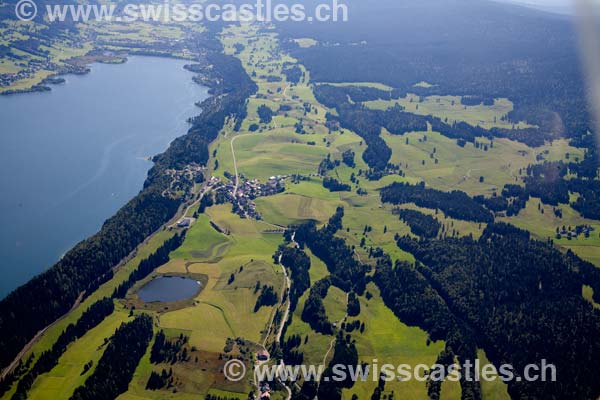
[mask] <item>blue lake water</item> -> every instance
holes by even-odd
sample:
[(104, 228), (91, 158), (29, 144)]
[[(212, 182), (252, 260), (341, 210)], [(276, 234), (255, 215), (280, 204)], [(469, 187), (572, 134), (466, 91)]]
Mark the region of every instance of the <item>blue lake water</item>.
[(154, 279), (139, 289), (138, 294), (139, 298), (145, 302), (172, 302), (191, 298), (196, 295), (201, 288), (201, 284), (194, 280), (188, 278), (176, 277), (160, 277)]
[(132, 57), (123, 65), (94, 64), (90, 74), (82, 76), (66, 76), (67, 84), (53, 86), (52, 92), (0, 96), (0, 275), (0, 298), (52, 265), (76, 243), (98, 231), (104, 221), (140, 191), (151, 164), (146, 158), (164, 151), (173, 139), (186, 133), (188, 127), (187, 118), (199, 114), (199, 109), (193, 104), (208, 97), (207, 89), (192, 82), (193, 74), (183, 69), (185, 61), (163, 58)]

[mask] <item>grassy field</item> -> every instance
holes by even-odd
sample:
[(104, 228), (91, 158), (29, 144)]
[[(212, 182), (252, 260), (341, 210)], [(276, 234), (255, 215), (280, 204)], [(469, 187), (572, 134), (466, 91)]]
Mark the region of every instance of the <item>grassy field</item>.
[[(552, 206), (543, 205), (539, 199), (531, 198), (528, 202), (526, 208), (520, 212), (518, 216), (500, 219), (523, 229), (530, 231), (536, 238), (543, 240), (549, 238), (553, 239), (555, 244), (565, 249), (570, 249), (582, 258), (593, 263), (597, 266), (600, 266), (600, 222), (583, 218), (579, 213), (567, 205), (560, 205), (559, 207), (563, 213), (563, 217), (559, 218), (555, 216)], [(574, 227), (578, 225), (589, 225), (596, 229), (591, 233), (590, 238), (586, 238), (582, 235), (575, 239), (570, 240), (563, 238), (559, 240), (555, 239), (556, 233), (556, 228), (569, 227)], [(540, 210), (537, 209), (540, 204)]]
[[(482, 400), (511, 400), (507, 390), (507, 385), (499, 379), (490, 381), (483, 379), (481, 380)], [(481, 366), (480, 371), (483, 370), (483, 366), (491, 363), (483, 350), (478, 350), (478, 358)]]
[(367, 87), (377, 89), (384, 91), (390, 91), (394, 89), (387, 85), (381, 83), (373, 82), (350, 82), (334, 83), (328, 82), (323, 84), (340, 87)]
[(301, 182), (298, 184), (293, 184), (289, 183), (286, 192), (270, 197), (259, 198), (256, 202), (258, 211), (263, 215), (264, 220), (273, 223), (283, 225), (296, 224), (313, 220), (319, 223), (325, 223), (335, 212), (337, 206), (345, 204), (340, 199), (338, 195), (328, 192), (322, 185), (320, 180), (314, 179), (315, 180)]
[[(83, 337), (73, 343), (61, 357), (58, 366), (48, 373), (39, 376), (29, 393), (29, 398), (43, 400), (68, 399), (77, 387), (83, 384), (93, 371), (105, 348), (105, 340), (111, 337), (116, 329), (124, 322), (130, 319), (127, 311), (117, 306), (116, 311), (104, 320), (100, 325), (86, 333)], [(93, 361), (93, 367), (87, 373), (82, 374), (84, 366), (89, 361)]]
[[(462, 190), (472, 195), (483, 194), (490, 195), (495, 190), (501, 190), (504, 185), (510, 183), (519, 183), (520, 171), (524, 174), (527, 166), (536, 162), (536, 156), (541, 154), (546, 160), (556, 160), (565, 159), (567, 153), (575, 157), (583, 157), (582, 151), (568, 145), (567, 141), (561, 140), (534, 150), (523, 144), (505, 139), (497, 139), (493, 141), (493, 147), (489, 147), (490, 141), (484, 138), (477, 141), (488, 146), (488, 150), (478, 149), (470, 142), (464, 148), (457, 145), (455, 141), (434, 132), (411, 133), (400, 136), (384, 132), (383, 138), (393, 151), (391, 162), (402, 166), (408, 176), (424, 180), (428, 185), (441, 190)], [(480, 177), (485, 179), (480, 183)]]
[[(258, 294), (255, 290), (257, 282), (274, 286), (275, 291), (279, 293), (283, 283), (283, 275), (279, 266), (275, 265), (271, 257), (282, 240), (281, 235), (262, 233), (271, 226), (260, 222), (242, 219), (231, 213), (229, 204), (209, 208), (191, 228), (182, 247), (173, 253), (171, 262), (158, 269), (157, 273), (205, 274), (208, 278), (207, 285), (194, 300), (192, 306), (173, 311), (165, 310), (157, 316), (158, 328), (177, 333), (181, 332), (189, 336), (189, 344), (197, 349), (198, 362), (177, 364), (173, 367), (175, 375), (180, 379), (180, 390), (176, 395), (167, 391), (147, 392), (144, 387), (151, 371), (158, 368), (150, 364), (148, 359), (142, 360), (130, 389), (121, 399), (137, 399), (141, 398), (164, 399), (177, 398), (190, 399), (209, 392), (221, 391), (229, 396), (247, 396), (248, 382), (233, 383), (225, 381), (219, 367), (224, 362), (218, 359), (224, 348), (226, 339), (240, 337), (255, 343), (261, 343), (264, 336), (264, 331), (273, 315), (274, 307), (263, 307), (255, 313), (254, 308)], [(231, 233), (224, 235), (211, 228), (209, 220)]]
[[(405, 98), (390, 100), (376, 100), (363, 103), (370, 108), (384, 110), (399, 105), (403, 107), (408, 112), (420, 115), (430, 115), (442, 119), (450, 124), (461, 121), (466, 122), (474, 126), (480, 126), (487, 129), (495, 127), (501, 128), (512, 129), (514, 124), (503, 119), (513, 110), (513, 103), (507, 99), (496, 99), (493, 106), (486, 106), (482, 104), (475, 106), (467, 106), (461, 105), (461, 96), (433, 96), (421, 98), (422, 97), (412, 94), (408, 94)], [(523, 122), (514, 125), (515, 128), (527, 128), (533, 126)]]
[[(310, 174), (315, 172), (315, 167), (325, 158), (328, 152), (324, 146), (310, 146), (304, 143), (298, 143), (299, 139), (295, 133), (273, 132), (269, 134), (259, 134), (242, 136), (236, 140), (234, 146), (238, 168), (238, 171), (248, 177), (253, 177), (265, 182), (272, 175)], [(277, 157), (272, 156), (277, 153)]]
[[(360, 296), (361, 306), (361, 314), (356, 318), (365, 323), (366, 328), (363, 334), (357, 333), (353, 334), (359, 354), (360, 362), (373, 363), (374, 359), (378, 360), (379, 365), (386, 363), (397, 365), (406, 364), (413, 366), (420, 364), (434, 365), (439, 354), (444, 348), (444, 342), (428, 343), (428, 334), (418, 328), (409, 327), (404, 324), (384, 305), (377, 288), (371, 282), (367, 289), (373, 296), (370, 300)], [(394, 398), (413, 400), (420, 400), (428, 398), (427, 393), (426, 383), (415, 380), (386, 383), (385, 393), (394, 392)], [(344, 399), (351, 399), (353, 394), (357, 394), (360, 399), (368, 399), (377, 385), (377, 379), (364, 382), (358, 381), (353, 388), (344, 391)], [(445, 382), (442, 387), (442, 399), (460, 399), (460, 384), (453, 382)]]
[(596, 309), (600, 309), (600, 304), (597, 304), (593, 299), (594, 292), (593, 288), (587, 285), (583, 285), (582, 290), (582, 296), (592, 304)]
[(200, 215), (196, 222), (194, 223), (192, 228), (187, 232), (186, 239), (183, 245), (171, 254), (171, 259), (184, 259), (205, 260), (217, 257), (225, 251), (231, 244), (231, 239), (226, 235), (219, 232), (210, 225), (210, 218), (206, 215)]
[(338, 323), (343, 320), (346, 314), (347, 306), (347, 296), (345, 292), (338, 288), (332, 285), (329, 290), (326, 297), (322, 300), (329, 320), (333, 323)]
[[(140, 362), (127, 392), (118, 397), (119, 400), (129, 400), (148, 399), (157, 400), (180, 399), (189, 400), (201, 398), (208, 393), (217, 394), (231, 398), (246, 398), (246, 382), (235, 383), (224, 382), (223, 375), (220, 371), (225, 361), (219, 359), (218, 354), (194, 350), (190, 350), (190, 360), (186, 362), (173, 364), (163, 364), (155, 365), (150, 362), (150, 354), (151, 344)], [(163, 369), (168, 370), (172, 369), (178, 380), (177, 390), (166, 390), (150, 391), (145, 389), (148, 378), (152, 371), (160, 373)], [(185, 332), (178, 330), (166, 330), (167, 335), (173, 337)], [(208, 389), (216, 384), (223, 389)]]
[[(193, 257), (194, 252), (180, 252), (191, 256), (181, 267), (192, 273), (204, 274), (208, 276), (208, 285), (196, 298), (195, 306), (163, 314), (160, 318), (161, 327), (184, 329), (190, 333), (190, 342), (200, 349), (213, 352), (221, 351), (227, 337), (242, 337), (258, 343), (261, 339), (263, 331), (272, 313), (272, 307), (263, 307), (255, 314), (253, 310), (259, 293), (254, 293), (257, 282), (271, 284), (279, 293), (283, 280), (283, 276), (279, 267), (273, 264), (272, 256), (281, 240), (281, 236), (261, 233), (269, 226), (259, 222), (242, 219), (231, 213), (229, 204), (208, 209), (207, 214), (217, 225), (229, 231), (231, 235), (227, 238), (229, 245), (218, 257), (198, 260)], [(209, 248), (223, 242), (222, 234), (212, 235), (212, 241), (202, 242), (203, 248)], [(182, 248), (194, 248), (199, 236), (193, 234), (184, 241)], [(199, 224), (193, 227), (191, 231), (197, 230), (205, 232), (208, 228)], [(228, 283), (233, 273), (234, 279), (232, 283)]]

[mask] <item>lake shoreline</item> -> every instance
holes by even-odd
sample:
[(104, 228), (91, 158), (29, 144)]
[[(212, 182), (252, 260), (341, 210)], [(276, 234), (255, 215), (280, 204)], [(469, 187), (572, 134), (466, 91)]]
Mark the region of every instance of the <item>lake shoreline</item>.
[[(16, 243), (17, 248), (13, 247), (9, 252), (9, 259), (2, 268), (8, 272), (6, 282), (14, 281), (13, 276), (23, 276), (24, 278), (17, 279), (16, 283), (6, 285), (4, 289), (0, 288), (0, 297), (5, 298), (3, 297), (38, 274), (43, 272), (62, 259), (63, 256), (82, 240), (92, 235), (123, 205), (143, 188), (144, 183), (148, 176), (148, 171), (152, 168), (154, 156), (163, 152), (168, 148), (171, 141), (181, 136), (186, 135), (189, 128), (188, 119), (202, 113), (198, 109), (195, 104), (209, 97), (209, 87), (198, 85), (194, 80), (195, 74), (183, 68), (186, 64), (187, 60), (182, 60), (171, 57), (163, 57), (141, 56), (129, 56), (121, 63), (117, 65), (113, 62), (109, 63), (98, 63), (93, 69), (96, 73), (91, 76), (87, 75), (75, 80), (70, 80), (65, 84), (61, 83), (57, 80), (52, 81), (59, 85), (51, 93), (55, 96), (54, 92), (59, 94), (57, 98), (65, 96), (65, 92), (70, 92), (73, 90), (81, 90), (82, 86), (91, 86), (86, 83), (90, 79), (105, 79), (96, 77), (98, 75), (106, 75), (106, 68), (110, 68), (114, 65), (118, 67), (111, 75), (119, 76), (119, 68), (134, 61), (135, 65), (127, 68), (131, 71), (143, 64), (151, 65), (147, 68), (155, 68), (150, 64), (159, 65), (158, 69), (169, 69), (169, 74), (178, 76), (170, 80), (179, 80), (179, 93), (169, 96), (175, 99), (179, 97), (184, 99), (189, 98), (188, 102), (175, 101), (185, 107), (170, 106), (166, 107), (160, 105), (153, 114), (162, 113), (164, 110), (167, 114), (171, 113), (172, 118), (165, 118), (170, 121), (169, 124), (162, 124), (162, 131), (159, 124), (157, 129), (151, 124), (141, 125), (146, 126), (141, 133), (145, 136), (138, 136), (138, 140), (134, 140), (134, 137), (125, 137), (117, 140), (112, 139), (115, 144), (104, 149), (105, 153), (102, 164), (96, 164), (97, 171), (94, 175), (93, 171), (88, 172), (88, 182), (84, 181), (77, 186), (73, 186), (70, 191), (56, 189), (59, 196), (53, 195), (47, 195), (43, 198), (53, 198), (54, 203), (59, 204), (65, 200), (60, 197), (71, 196), (80, 196), (82, 190), (87, 191), (92, 190), (95, 180), (104, 178), (106, 173), (110, 173), (120, 179), (113, 171), (112, 167), (117, 157), (121, 160), (126, 159), (129, 165), (133, 167), (136, 172), (132, 172), (131, 168), (125, 167), (120, 171), (121, 175), (124, 173), (125, 178), (132, 180), (132, 174), (137, 175), (136, 184), (131, 181), (131, 185), (122, 185), (124, 189), (118, 190), (111, 190), (112, 194), (105, 192), (110, 198), (105, 198), (104, 217), (100, 219), (94, 219), (98, 222), (91, 226), (89, 215), (81, 218), (87, 228), (85, 228), (83, 234), (76, 237), (72, 230), (76, 228), (71, 228), (68, 234), (71, 238), (69, 245), (59, 245), (55, 251), (56, 257), (25, 257), (32, 260), (37, 259), (34, 266), (28, 267), (29, 263), (20, 262), (15, 258), (17, 253), (24, 252), (20, 249), (31, 244), (27, 243), (35, 240), (24, 232), (20, 234), (24, 238), (16, 238), (11, 240), (11, 236), (7, 232), (11, 231), (18, 232), (24, 230), (16, 226), (14, 229), (5, 229), (5, 234), (0, 233), (0, 237), (4, 242), (2, 251), (5, 253), (6, 246), (10, 246), (10, 242)], [(47, 104), (52, 103), (51, 97), (41, 96), (42, 97), (14, 96), (0, 96), (8, 104), (15, 101), (23, 105), (20, 109), (30, 112), (31, 104), (43, 103), (45, 98), (47, 98)], [(9, 166), (18, 163), (22, 163), (24, 159), (42, 159), (47, 156), (42, 155), (41, 151), (36, 153), (36, 156), (31, 157), (27, 156), (28, 152), (25, 152), (21, 158), (18, 154), (21, 140), (17, 139), (11, 141), (6, 139), (2, 143), (11, 143), (11, 147), (17, 152), (11, 157), (16, 162), (12, 164), (5, 162), (4, 168), (8, 170), (13, 168)], [(13, 224), (22, 224), (29, 218), (22, 208), (33, 207), (32, 200), (16, 200), (14, 204), (24, 204), (12, 211), (21, 215), (24, 220), (10, 219), (15, 221)], [(100, 159), (96, 156), (90, 156), (91, 164), (83, 157), (77, 157), (86, 163), (83, 171), (94, 169), (94, 157)], [(117, 82), (108, 82), (97, 85), (100, 91), (107, 91), (109, 87), (119, 86)], [(35, 174), (28, 178), (23, 178), (27, 181), (34, 181), (38, 179), (44, 179), (42, 175)], [(111, 119), (118, 110), (108, 107), (106, 114), (111, 114)], [(47, 215), (50, 215), (55, 212), (48, 210), (46, 214), (41, 214), (38, 218), (45, 219)], [(38, 141), (35, 137), (40, 136), (37, 134), (32, 134), (26, 137), (30, 137), (33, 139), (22, 139), (29, 141), (31, 140)], [(66, 143), (71, 143), (76, 152), (79, 140), (72, 143), (70, 139)], [(48, 111), (46, 119), (51, 120), (54, 118), (54, 113)], [(135, 71), (131, 72), (125, 72), (125, 76), (130, 76), (133, 80), (135, 76)], [(25, 225), (37, 224), (39, 220), (31, 217), (31, 222)], [(151, 141), (147, 142), (146, 138), (151, 131), (157, 132), (151, 136)], [(36, 247), (30, 251), (37, 253), (45, 251)], [(41, 131), (47, 128), (41, 123), (37, 129)], [(8, 187), (16, 185), (22, 188), (20, 184), (11, 180), (12, 185), (8, 185)], [(9, 268), (9, 265), (20, 265), (18, 269)], [(166, 74), (160, 73), (156, 75), (157, 80)], [(57, 186), (64, 187), (64, 180), (61, 180)], [(140, 112), (138, 118), (133, 118), (139, 120), (143, 117), (144, 113)], [(82, 209), (81, 214), (90, 215), (88, 211)], [(40, 208), (56, 207), (49, 203), (45, 206)], [(5, 130), (8, 134), (12, 129), (8, 125)], [(44, 240), (45, 236), (37, 235), (40, 240)], [(34, 271), (32, 274), (28, 274), (25, 270)], [(124, 121), (132, 120), (128, 115)], [(116, 124), (115, 127), (121, 126), (125, 126), (125, 124)], [(50, 247), (45, 242), (42, 247)], [(86, 174), (73, 174), (79, 177)], [(23, 192), (24, 189), (17, 189), (17, 192)], [(127, 150), (125, 146), (129, 146), (130, 150), (126, 153)], [(139, 154), (131, 154), (131, 150), (136, 152)], [(65, 158), (71, 158), (65, 152)], [(40, 214), (34, 208), (33, 213)], [(55, 235), (46, 229), (49, 235)], [(120, 91), (115, 88), (115, 95)], [(52, 152), (52, 145), (47, 149)], [(173, 69), (177, 70), (177, 73), (173, 74)], [(66, 201), (74, 201), (67, 197)], [(12, 114), (19, 113), (16, 109)], [(37, 92), (42, 91), (47, 92), (38, 88)], [(94, 96), (92, 91), (88, 96)], [(47, 190), (50, 185), (45, 184)], [(126, 161), (117, 161), (121, 164)], [(151, 74), (146, 74), (149, 79)], [(156, 94), (161, 94), (160, 89)], [(69, 129), (67, 125), (63, 129)], [(35, 161), (29, 164), (35, 165)], [(165, 85), (167, 90), (169, 85)], [(74, 93), (70, 97), (77, 95)], [(73, 107), (76, 112), (77, 107)], [(5, 209), (5, 213), (10, 212)], [(54, 237), (51, 241), (56, 241)], [(19, 198), (18, 194), (14, 197)], [(157, 97), (154, 95), (148, 97)], [(172, 103), (171, 100), (166, 103)], [(34, 111), (35, 115), (39, 113)], [(15, 131), (21, 131), (21, 128)], [(81, 169), (80, 166), (75, 169)], [(80, 73), (75, 76), (79, 77)], [(28, 91), (31, 93), (36, 91)], [(124, 128), (116, 128), (120, 130)], [(21, 132), (18, 136), (22, 136)], [(114, 131), (114, 129), (107, 129)], [(97, 141), (95, 137), (93, 140)]]

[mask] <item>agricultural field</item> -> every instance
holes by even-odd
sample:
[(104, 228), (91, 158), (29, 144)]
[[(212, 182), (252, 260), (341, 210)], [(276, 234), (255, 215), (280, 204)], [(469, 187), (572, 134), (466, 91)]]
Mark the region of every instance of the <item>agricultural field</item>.
[(257, 199), (257, 208), (262, 215), (265, 221), (284, 226), (297, 224), (313, 220), (319, 223), (325, 223), (335, 211), (336, 206), (345, 204), (335, 194), (331, 194), (327, 190), (323, 188), (320, 180), (315, 179), (310, 181), (301, 182), (298, 184), (290, 184), (285, 192), (274, 196), (261, 198)]
[(218, 231), (211, 226), (209, 217), (201, 214), (194, 224), (194, 227), (187, 232), (185, 243), (171, 254), (171, 259), (175, 260), (179, 259), (188, 260), (208, 260), (218, 258), (232, 243), (231, 239), (226, 235)]

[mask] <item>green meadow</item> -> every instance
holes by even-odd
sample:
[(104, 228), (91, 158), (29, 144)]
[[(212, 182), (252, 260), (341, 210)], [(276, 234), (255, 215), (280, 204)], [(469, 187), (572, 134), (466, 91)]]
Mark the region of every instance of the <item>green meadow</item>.
[[(429, 342), (427, 333), (418, 328), (406, 326), (384, 304), (375, 285), (371, 283), (366, 289), (374, 296), (369, 300), (360, 296), (361, 312), (357, 319), (365, 323), (366, 328), (363, 334), (353, 332), (352, 336), (356, 343), (360, 361), (365, 363), (382, 365), (387, 364), (397, 365), (406, 364), (413, 366), (424, 364), (430, 366), (435, 364), (439, 354), (444, 348), (444, 342)], [(414, 380), (387, 382), (385, 388), (384, 394), (394, 393), (394, 398), (413, 400), (420, 400), (428, 398), (426, 383)], [(350, 389), (344, 390), (344, 399), (350, 399), (354, 393), (361, 399), (369, 399), (377, 385), (378, 375), (374, 380), (372, 376), (365, 382), (359, 381)], [(445, 382), (442, 387), (442, 398), (449, 399), (460, 399), (460, 385), (455, 382)]]
[(384, 110), (399, 105), (401, 106), (408, 112), (419, 115), (429, 115), (440, 118), (450, 124), (462, 121), (474, 126), (480, 126), (487, 129), (495, 127), (508, 129), (517, 128), (526, 128), (533, 127), (525, 122), (521, 122), (514, 125), (504, 119), (513, 109), (513, 103), (507, 99), (495, 99), (494, 104), (490, 106), (482, 105), (471, 106), (461, 105), (461, 96), (435, 96), (423, 97), (413, 94), (408, 94), (405, 98), (389, 100), (380, 100), (370, 101), (363, 103), (370, 108)]

